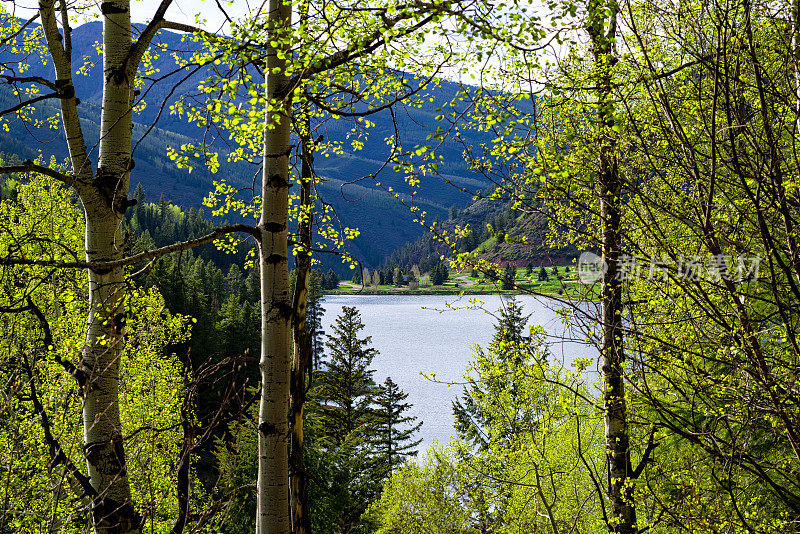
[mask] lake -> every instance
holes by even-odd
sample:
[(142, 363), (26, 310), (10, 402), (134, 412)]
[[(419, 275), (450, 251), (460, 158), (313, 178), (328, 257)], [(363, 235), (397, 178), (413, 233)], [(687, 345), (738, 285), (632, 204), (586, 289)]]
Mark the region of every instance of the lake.
[[(382, 383), (388, 375), (409, 395), (407, 401), (414, 405), (410, 412), (424, 422), (419, 435), (423, 440), (419, 448), (423, 451), (435, 442), (446, 443), (453, 433), (452, 403), (462, 392), (461, 379), (473, 354), (472, 346), (477, 343), (486, 348), (494, 333), (495, 318), (490, 312), (496, 313), (505, 298), (498, 295), (326, 295), (324, 301), (323, 328), (328, 335), (342, 306), (357, 306), (365, 326), (359, 337), (372, 336), (372, 344), (380, 353), (373, 361), (375, 383)], [(573, 328), (567, 328), (556, 310), (565, 307), (554, 300), (530, 296), (518, 296), (525, 315), (530, 314), (529, 324), (542, 326), (547, 332), (553, 358), (569, 366), (574, 359), (588, 357), (597, 362), (598, 353), (595, 347), (576, 341), (584, 338)], [(480, 299), (482, 310), (472, 307), (469, 299)], [(425, 378), (422, 374), (435, 375), (436, 381)]]

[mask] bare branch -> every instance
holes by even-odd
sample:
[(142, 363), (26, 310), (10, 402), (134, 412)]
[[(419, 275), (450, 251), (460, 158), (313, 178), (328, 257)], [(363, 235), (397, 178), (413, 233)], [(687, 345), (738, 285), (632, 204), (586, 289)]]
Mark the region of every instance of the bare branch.
[(4, 74), (0, 75), (0, 79), (1, 78), (5, 79), (9, 83), (38, 83), (46, 86), (54, 91), (57, 91), (57, 85), (53, 82), (42, 77), (38, 76), (13, 76)]
[[(86, 475), (75, 465), (64, 451), (57, 439), (53, 436), (49, 417), (39, 397), (32, 368), (27, 359), (22, 357), (22, 361), (29, 379), (28, 383), (35, 413), (39, 416), (43, 432), (51, 457), (51, 465), (63, 464), (72, 477), (77, 481), (86, 496), (93, 498), (97, 496), (97, 492)], [(49, 351), (52, 344), (52, 337), (48, 323), (42, 312), (29, 297), (28, 302), (29, 308), (37, 318), (44, 333), (44, 338), (41, 350), (45, 352)]]
[(164, 16), (167, 10), (172, 3), (172, 0), (162, 0), (153, 17), (136, 42), (131, 48), (126, 59), (125, 65), (127, 69), (136, 70), (141, 59), (164, 20)]
[(161, 28), (173, 30), (187, 33), (198, 34), (210, 39), (220, 39), (220, 37), (214, 34), (195, 26), (190, 25), (188, 24), (164, 20), (161, 25)]
[(0, 116), (2, 116), (13, 113), (28, 106), (36, 103), (42, 101), (53, 98), (60, 98), (60, 94), (57, 92), (53, 92), (33, 98), (29, 100), (23, 101), (14, 106), (0, 111)]
[(62, 173), (48, 167), (34, 163), (30, 160), (25, 160), (22, 164), (9, 166), (0, 166), (0, 174), (21, 173), (33, 172), (45, 175), (68, 185), (75, 186), (78, 184), (84, 184), (75, 176)]
[(142, 252), (132, 256), (112, 261), (97, 261), (93, 262), (85, 261), (62, 262), (55, 260), (42, 260), (22, 258), (0, 258), (0, 265), (25, 265), (48, 266), (60, 268), (69, 268), (90, 269), (96, 271), (109, 270), (137, 263), (145, 260), (158, 258), (170, 253), (189, 249), (209, 243), (225, 235), (235, 233), (246, 233), (258, 238), (260, 233), (257, 228), (244, 224), (237, 224), (218, 228), (209, 234), (198, 238), (176, 243), (160, 248)]

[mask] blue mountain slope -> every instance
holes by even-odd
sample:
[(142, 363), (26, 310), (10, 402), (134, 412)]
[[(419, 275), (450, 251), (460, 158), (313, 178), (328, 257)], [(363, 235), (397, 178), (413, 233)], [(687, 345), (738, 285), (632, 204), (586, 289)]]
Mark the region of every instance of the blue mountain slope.
[[(360, 228), (361, 234), (351, 246), (352, 253), (370, 267), (378, 266), (386, 256), (399, 246), (421, 234), (423, 228), (414, 222), (410, 212), (391, 197), (370, 178), (361, 179), (379, 170), (388, 151), (385, 138), (394, 134), (395, 127), (389, 112), (370, 116), (374, 125), (362, 151), (352, 151), (346, 135), (352, 125), (345, 121), (330, 121), (325, 129), (327, 140), (343, 142), (346, 154), (316, 159), (316, 173), (324, 179), (318, 189), (326, 201), (334, 206), (343, 226)], [(178, 95), (193, 92), (208, 72), (200, 71), (191, 76), (175, 91), (174, 84), (187, 74), (175, 71), (174, 61), (169, 53), (161, 53), (154, 62), (159, 80), (149, 82), (145, 87), (147, 107), (135, 117), (134, 139), (138, 141), (153, 124), (157, 125), (141, 140), (134, 154), (133, 183), (141, 182), (151, 200), (163, 195), (181, 206), (199, 206), (204, 196), (212, 187), (212, 179), (223, 177), (235, 186), (250, 186), (259, 168), (245, 163), (231, 164), (224, 162), (216, 176), (199, 167), (190, 173), (177, 168), (167, 156), (167, 146), (177, 146), (190, 141), (199, 143), (205, 131), (168, 112)], [(101, 23), (92, 21), (73, 30), (73, 68), (94, 64), (87, 76), (75, 76), (76, 95), (80, 98), (84, 129), (90, 149), (96, 145), (102, 93), (102, 64), (96, 46), (101, 40)], [(424, 178), (415, 196), (415, 202), (432, 215), (444, 219), (449, 205), (466, 205), (470, 198), (445, 181), (476, 190), (489, 185), (481, 176), (470, 173), (462, 158), (460, 146), (449, 142), (437, 151), (447, 159), (438, 176)], [(401, 109), (396, 116), (404, 147), (427, 144), (426, 135), (436, 127), (436, 109), (451, 99), (459, 91), (456, 84), (445, 82), (425, 93), (432, 99), (419, 108)], [(54, 154), (60, 159), (67, 157), (62, 129), (41, 129), (36, 131), (15, 122), (9, 132), (0, 132), (0, 152), (33, 159), (40, 151), (45, 155)], [(156, 40), (170, 50), (185, 54), (196, 43), (182, 42), (180, 34), (161, 32)], [(401, 176), (388, 167), (377, 178), (383, 185), (405, 194), (412, 191)], [(53, 100), (40, 103), (35, 111), (43, 118), (57, 113), (57, 102)], [(52, 78), (52, 66), (33, 63), (27, 73)], [(0, 104), (4, 108), (16, 100), (7, 86), (0, 89)], [(487, 140), (475, 133), (467, 141), (477, 144)], [(12, 61), (16, 58), (0, 55), (0, 61)]]

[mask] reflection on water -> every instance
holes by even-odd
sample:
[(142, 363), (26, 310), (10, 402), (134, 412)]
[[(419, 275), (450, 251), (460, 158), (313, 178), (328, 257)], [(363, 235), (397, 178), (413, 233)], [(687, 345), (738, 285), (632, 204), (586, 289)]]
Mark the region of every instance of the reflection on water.
[[(372, 336), (372, 344), (380, 353), (373, 361), (375, 382), (382, 383), (388, 375), (409, 395), (407, 401), (413, 404), (412, 413), (423, 421), (421, 432), (423, 450), (438, 440), (442, 443), (449, 441), (453, 428), (452, 401), (461, 394), (460, 380), (472, 355), (472, 344), (488, 345), (494, 333), (495, 317), (488, 312), (496, 312), (503, 302), (498, 295), (467, 296), (439, 295), (330, 295), (325, 297), (323, 327), (326, 333), (332, 333), (332, 325), (342, 306), (356, 306), (360, 311), (365, 328), (361, 334)], [(595, 347), (576, 341), (561, 341), (565, 338), (584, 339), (576, 329), (566, 329), (561, 316), (556, 311), (560, 306), (556, 301), (521, 295), (518, 299), (523, 305), (525, 315), (530, 314), (530, 324), (542, 326), (549, 333), (550, 350), (554, 359), (568, 366), (577, 358), (598, 359)], [(468, 309), (471, 297), (483, 300), (482, 309)], [(436, 381), (426, 379), (421, 373), (435, 377)], [(448, 303), (453, 307), (459, 309), (448, 309)], [(456, 382), (448, 387), (447, 382)]]

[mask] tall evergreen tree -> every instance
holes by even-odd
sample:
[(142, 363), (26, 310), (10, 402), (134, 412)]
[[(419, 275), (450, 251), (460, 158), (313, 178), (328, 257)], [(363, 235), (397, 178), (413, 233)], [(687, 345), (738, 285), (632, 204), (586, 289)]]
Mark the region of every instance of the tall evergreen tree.
[(437, 261), (434, 265), (431, 270), (430, 279), (432, 285), (441, 285), (448, 280), (449, 276), (449, 272), (447, 266), (442, 261)]
[(415, 424), (416, 417), (405, 414), (411, 405), (405, 401), (408, 397), (391, 378), (387, 377), (384, 384), (380, 385), (374, 400), (375, 431), (372, 438), (375, 454), (376, 471), (382, 482), (388, 476), (409, 457), (417, 455), (415, 448), (420, 444), (421, 438), (414, 440), (415, 434), (422, 425), (421, 421)]
[(307, 299), (306, 322), (306, 326), (312, 338), (312, 349), (315, 368), (318, 368), (324, 351), (324, 331), (322, 327), (322, 319), (324, 311), (322, 304), (324, 297), (322, 291), (321, 278), (318, 271), (312, 270), (309, 277), (309, 285)]
[(510, 290), (515, 288), (516, 267), (510, 263), (506, 265), (506, 266), (503, 272), (502, 281), (502, 290)]
[(318, 477), (312, 479), (309, 493), (312, 504), (314, 522), (325, 532), (349, 533), (357, 527), (361, 515), (380, 492), (380, 479), (374, 475), (374, 462), (369, 438), (374, 429), (372, 402), (377, 390), (372, 377), (374, 370), (370, 369), (371, 362), (378, 353), (371, 345), (371, 336), (359, 337), (364, 327), (359, 311), (354, 307), (343, 307), (331, 334), (327, 335), (326, 345), (328, 357), (323, 370), (318, 373), (318, 386), (311, 396), (318, 404), (309, 411), (319, 419), (317, 440), (318, 450), (312, 452), (319, 457), (311, 459), (310, 465), (324, 466)]
[[(318, 370), (324, 350), (325, 339), (322, 325), (324, 293), (325, 274), (317, 270), (313, 269), (309, 271), (308, 280), (308, 288), (306, 298), (307, 301), (305, 322), (311, 339), (312, 346), (313, 370)], [(289, 275), (291, 291), (290, 298), (293, 298), (296, 272), (292, 270)]]
[[(497, 414), (503, 413), (502, 427), (506, 428), (505, 438), (511, 439), (523, 424), (531, 422), (532, 415), (521, 407), (528, 401), (517, 394), (518, 385), (514, 377), (520, 373), (524, 375), (531, 369), (546, 365), (546, 351), (541, 350), (530, 336), (526, 335), (527, 325), (530, 315), (523, 315), (523, 306), (512, 297), (501, 310), (492, 340), (485, 352), (481, 350), (478, 355), (479, 360), (490, 362), (492, 367), (497, 367), (483, 382), (475, 381), (466, 386), (462, 399), (453, 402), (453, 410), (455, 418), (455, 428), (460, 436), (480, 449), (488, 447), (491, 427), (497, 423)], [(509, 395), (510, 411), (480, 403), (491, 396), (486, 393), (493, 388), (497, 391), (504, 391)], [(514, 414), (509, 418), (508, 413)]]
[(430, 273), (430, 282), (432, 286), (440, 285), (444, 282), (440, 269), (439, 271), (439, 266), (437, 263), (432, 269)]
[(332, 334), (327, 335), (326, 345), (329, 358), (326, 362), (324, 371), (319, 374), (319, 398), (322, 404), (321, 408), (327, 422), (327, 431), (336, 444), (342, 444), (346, 437), (368, 422), (370, 412), (369, 406), (376, 389), (372, 376), (374, 372), (370, 366), (378, 351), (371, 347), (371, 336), (360, 338), (360, 333), (364, 326), (357, 308), (344, 306), (341, 313), (337, 318)]

